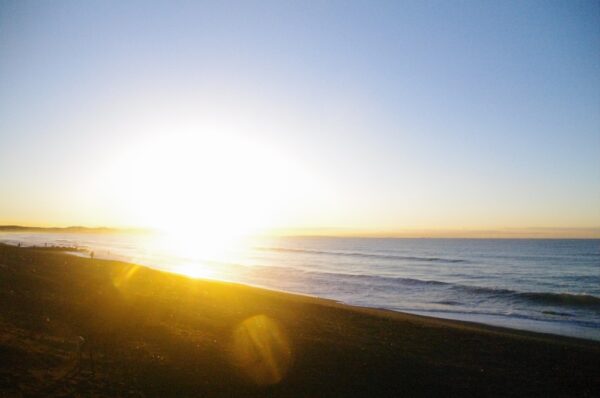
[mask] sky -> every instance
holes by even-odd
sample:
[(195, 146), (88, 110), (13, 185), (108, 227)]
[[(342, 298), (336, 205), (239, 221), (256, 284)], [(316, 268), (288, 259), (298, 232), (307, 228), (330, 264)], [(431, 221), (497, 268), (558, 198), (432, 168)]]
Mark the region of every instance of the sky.
[(4, 1), (0, 1), (0, 224), (55, 226), (132, 226), (168, 228), (202, 224), (214, 229), (278, 228), (291, 230), (402, 231), (549, 230), (567, 236), (570, 230), (600, 232), (600, 3), (593, 1), (307, 1), (212, 1)]

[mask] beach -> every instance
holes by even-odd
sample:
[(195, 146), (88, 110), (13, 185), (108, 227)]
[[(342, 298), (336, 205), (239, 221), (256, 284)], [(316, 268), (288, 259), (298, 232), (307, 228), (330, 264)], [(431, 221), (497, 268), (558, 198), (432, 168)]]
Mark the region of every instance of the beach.
[(121, 262), (78, 257), (59, 251), (0, 245), (0, 396), (254, 396), (301, 397), (356, 396), (598, 396), (600, 389), (600, 342), (509, 329), (345, 305), (334, 301), (224, 282), (195, 279)]
[(141, 234), (121, 232), (61, 231), (40, 232), (41, 231), (0, 232), (0, 243), (25, 246), (49, 246), (77, 248), (80, 255), (88, 256), (93, 250), (95, 258), (139, 264), (155, 269), (199, 278), (219, 280), (329, 299), (352, 305), (443, 318), (600, 341), (600, 240), (538, 239), (430, 239), (331, 237), (257, 237), (229, 245), (218, 253), (212, 251), (205, 242), (185, 233), (180, 239), (191, 242), (185, 247), (165, 245), (165, 237), (158, 234)]

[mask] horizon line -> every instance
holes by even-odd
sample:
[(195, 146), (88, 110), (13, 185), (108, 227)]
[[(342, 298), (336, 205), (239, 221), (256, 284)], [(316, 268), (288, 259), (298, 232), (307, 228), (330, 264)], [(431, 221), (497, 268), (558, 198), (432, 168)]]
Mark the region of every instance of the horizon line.
[[(278, 228), (264, 229), (254, 234), (260, 236), (305, 237), (341, 237), (374, 238), (446, 238), (513, 239), (600, 239), (600, 227), (551, 227), (491, 228), (487, 229), (479, 228), (443, 228), (436, 229), (418, 228), (408, 228), (395, 230), (325, 227), (318, 228)], [(141, 227), (119, 227), (74, 225), (64, 226), (40, 226), (9, 224), (0, 226), (0, 232), (21, 231), (47, 231), (106, 232), (136, 232), (140, 233), (149, 232), (158, 232), (161, 228)]]

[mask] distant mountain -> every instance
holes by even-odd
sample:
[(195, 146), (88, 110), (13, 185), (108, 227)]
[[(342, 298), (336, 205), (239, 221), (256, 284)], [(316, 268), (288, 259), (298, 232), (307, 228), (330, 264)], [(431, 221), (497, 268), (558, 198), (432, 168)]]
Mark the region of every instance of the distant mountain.
[(127, 232), (147, 232), (143, 229), (124, 229), (104, 227), (88, 227), (80, 226), (58, 227), (38, 227), (14, 225), (0, 225), (0, 231), (19, 232), (66, 232), (89, 233), (104, 233)]

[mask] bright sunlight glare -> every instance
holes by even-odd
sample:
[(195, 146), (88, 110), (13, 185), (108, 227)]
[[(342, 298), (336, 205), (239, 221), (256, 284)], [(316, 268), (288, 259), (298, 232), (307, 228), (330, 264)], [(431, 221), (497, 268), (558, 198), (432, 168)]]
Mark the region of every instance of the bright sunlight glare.
[(135, 217), (134, 223), (162, 231), (163, 245), (179, 255), (206, 260), (222, 259), (223, 255), (233, 247), (240, 244), (247, 236), (260, 233), (283, 222), (287, 214), (293, 212), (302, 191), (310, 188), (311, 181), (303, 170), (281, 151), (231, 134), (205, 135), (180, 133), (160, 136), (150, 142), (141, 142), (124, 149), (121, 156), (112, 161), (109, 173), (104, 179), (112, 184), (109, 190), (125, 205), (124, 212)]

